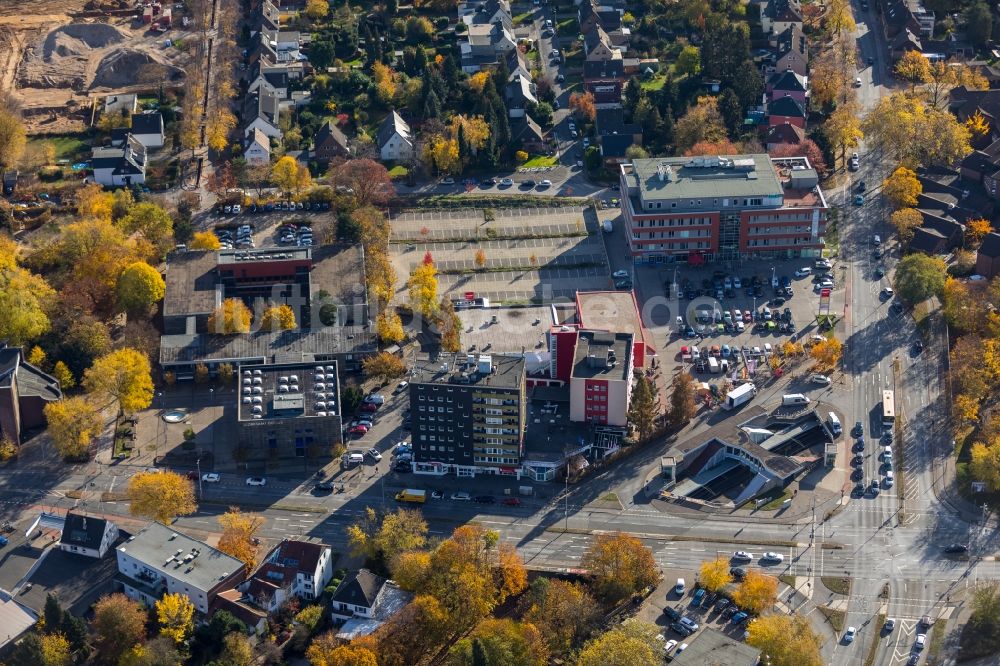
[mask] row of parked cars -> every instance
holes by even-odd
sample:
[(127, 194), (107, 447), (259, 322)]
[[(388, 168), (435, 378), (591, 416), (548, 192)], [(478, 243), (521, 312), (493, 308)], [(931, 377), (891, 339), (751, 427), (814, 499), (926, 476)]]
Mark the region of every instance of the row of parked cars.
[(276, 232), (277, 242), (282, 245), (297, 245), (301, 247), (305, 247), (312, 246), (314, 238), (311, 226), (300, 223), (287, 223), (279, 226)]
[(278, 211), (310, 211), (317, 212), (330, 210), (331, 206), (329, 202), (307, 202), (277, 201), (279, 202), (252, 203), (245, 208), (240, 204), (232, 204), (220, 205), (215, 212), (220, 215), (239, 215), (245, 213), (260, 213)]
[(243, 224), (238, 226), (235, 230), (229, 229), (217, 229), (213, 232), (219, 240), (221, 249), (234, 249), (232, 248), (247, 249), (255, 247), (252, 228), (250, 224)]

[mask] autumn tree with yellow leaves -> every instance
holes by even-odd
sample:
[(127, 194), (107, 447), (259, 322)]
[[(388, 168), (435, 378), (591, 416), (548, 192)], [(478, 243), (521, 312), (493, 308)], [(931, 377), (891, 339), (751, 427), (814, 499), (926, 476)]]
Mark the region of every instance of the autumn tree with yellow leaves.
[(297, 193), (311, 184), (312, 180), (307, 167), (292, 157), (287, 155), (280, 158), (272, 167), (271, 182), (287, 196), (293, 193)]
[(178, 474), (167, 470), (160, 472), (139, 472), (130, 479), (126, 491), (130, 504), (130, 512), (134, 515), (167, 524), (171, 523), (177, 516), (193, 514), (197, 509), (192, 481)]
[(97, 359), (89, 369), (84, 373), (83, 386), (91, 396), (98, 400), (103, 399), (116, 403), (120, 410), (126, 413), (133, 413), (147, 408), (152, 403), (153, 387), (149, 359), (142, 353), (128, 346), (111, 352)]
[(147, 615), (142, 605), (121, 593), (116, 593), (100, 598), (94, 605), (91, 626), (95, 636), (95, 645), (103, 661), (113, 664), (117, 662), (119, 657), (141, 642), (145, 639)]
[(260, 323), (260, 329), (264, 331), (274, 331), (293, 330), (297, 328), (297, 324), (295, 314), (291, 307), (285, 304), (267, 306), (261, 314)]
[(219, 335), (230, 335), (250, 332), (252, 313), (242, 300), (238, 298), (227, 298), (209, 315), (207, 326), (209, 332)]
[(836, 337), (829, 337), (813, 344), (810, 350), (810, 354), (815, 362), (815, 368), (817, 372), (828, 372), (834, 370), (839, 362), (842, 355), (842, 344)]
[(376, 333), (380, 341), (384, 344), (397, 344), (405, 339), (405, 333), (400, 316), (393, 310), (387, 309), (376, 317)]
[(48, 403), (44, 408), (48, 434), (61, 457), (67, 460), (79, 460), (87, 458), (94, 440), (104, 428), (104, 418), (100, 410), (87, 397), (77, 396)]
[(883, 182), (883, 194), (896, 209), (905, 208), (912, 208), (916, 206), (918, 198), (922, 192), (922, 185), (913, 170), (900, 166), (887, 178)]
[(821, 640), (812, 628), (808, 618), (803, 616), (775, 614), (765, 614), (751, 621), (747, 627), (748, 635), (746, 640), (747, 644), (757, 648), (763, 653), (767, 655), (770, 666), (820, 666), (824, 663), (820, 653)]
[(598, 596), (610, 602), (616, 602), (649, 586), (655, 584), (659, 577), (659, 568), (656, 563), (651, 550), (637, 538), (622, 532), (597, 535), (590, 547), (584, 554), (580, 566), (590, 571), (592, 586)]
[(729, 559), (722, 557), (713, 560), (709, 560), (701, 563), (699, 579), (702, 586), (706, 588), (709, 592), (717, 592), (722, 589), (732, 581), (730, 570)]
[(242, 512), (238, 507), (233, 506), (217, 519), (223, 531), (218, 544), (219, 550), (242, 561), (250, 572), (256, 565), (257, 547), (254, 543), (256, 534), (266, 521), (259, 514)]
[(438, 312), (439, 306), (437, 288), (438, 290), (437, 270), (434, 264), (430, 262), (420, 264), (414, 268), (408, 281), (409, 297), (410, 303), (414, 310), (426, 317), (432, 317)]
[(897, 210), (890, 215), (890, 222), (896, 230), (900, 240), (903, 245), (907, 245), (914, 235), (916, 229), (923, 224), (923, 215), (916, 209), (907, 207)]
[(218, 237), (210, 231), (205, 231), (201, 232), (195, 232), (188, 244), (189, 250), (205, 250), (216, 251), (221, 248), (221, 243)]
[(740, 608), (753, 613), (760, 613), (774, 605), (777, 598), (778, 579), (772, 576), (761, 573), (755, 570), (749, 570), (733, 594), (733, 599)]
[(362, 361), (362, 368), (365, 376), (382, 381), (387, 381), (402, 376), (406, 370), (406, 365), (402, 358), (385, 350), (376, 354), (365, 357)]
[(155, 604), (156, 613), (161, 635), (173, 640), (175, 644), (181, 644), (189, 637), (193, 629), (193, 617), (195, 608), (187, 595), (179, 593), (166, 593)]

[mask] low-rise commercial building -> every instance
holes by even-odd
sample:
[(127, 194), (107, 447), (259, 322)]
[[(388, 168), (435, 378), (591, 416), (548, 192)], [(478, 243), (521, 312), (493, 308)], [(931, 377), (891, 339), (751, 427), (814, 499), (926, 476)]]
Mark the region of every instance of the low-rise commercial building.
[(822, 251), (828, 208), (815, 171), (804, 157), (770, 159), (765, 153), (752, 155), (639, 159), (621, 165), (620, 180), (623, 197), (622, 210), (630, 252), (637, 262), (683, 261), (701, 263), (711, 260), (733, 260), (765, 257), (788, 258), (819, 256)]

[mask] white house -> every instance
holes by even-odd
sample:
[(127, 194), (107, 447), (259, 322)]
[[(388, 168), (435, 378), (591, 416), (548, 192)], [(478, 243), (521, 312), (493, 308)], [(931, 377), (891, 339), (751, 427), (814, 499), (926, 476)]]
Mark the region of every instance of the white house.
[(239, 587), (249, 602), (269, 612), (275, 612), (288, 598), (298, 598), (310, 601), (319, 597), (332, 576), (332, 551), (330, 547), (316, 543), (286, 539), (269, 552), (251, 578)]
[(116, 524), (106, 519), (88, 516), (72, 512), (68, 512), (65, 519), (59, 544), (60, 549), (64, 551), (98, 559), (104, 556), (119, 537), (119, 530)]
[(244, 157), (248, 164), (255, 165), (269, 164), (271, 155), (270, 142), (270, 138), (259, 128), (255, 127), (247, 140), (244, 152)]
[(365, 569), (361, 569), (353, 575), (346, 577), (337, 588), (331, 600), (331, 614), (335, 622), (345, 621), (337, 637), (348, 639), (361, 635), (370, 634), (412, 599), (412, 595), (398, 587), (394, 582), (381, 577)]
[(148, 149), (161, 148), (164, 144), (164, 124), (162, 116), (159, 112), (148, 113), (132, 114), (132, 121), (131, 134)]
[(410, 127), (394, 109), (382, 122), (377, 133), (377, 144), (379, 148), (380, 156), (383, 161), (401, 161), (411, 159), (414, 153), (414, 143)]
[(150, 606), (167, 593), (185, 594), (200, 613), (207, 614), (218, 594), (242, 582), (246, 574), (244, 565), (241, 561), (158, 522), (153, 522), (117, 548), (118, 574), (114, 581), (128, 597)]
[(97, 148), (93, 150), (92, 166), (94, 175), (94, 181), (101, 185), (111, 187), (128, 186), (145, 183), (145, 178), (147, 157), (145, 146), (134, 137), (130, 135), (121, 147)]

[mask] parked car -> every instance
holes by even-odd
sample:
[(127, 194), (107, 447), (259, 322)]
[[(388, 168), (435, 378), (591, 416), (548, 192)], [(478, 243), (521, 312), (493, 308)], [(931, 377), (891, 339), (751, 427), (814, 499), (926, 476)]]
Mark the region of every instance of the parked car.
[(368, 432), (368, 426), (358, 424), (354, 426), (349, 429), (349, 434), (353, 435), (362, 436)]
[(375, 447), (368, 449), (367, 454), (371, 457), (376, 461), (381, 461), (382, 455)]
[(471, 496), (468, 492), (460, 491), (452, 494), (451, 497), (452, 500), (461, 501), (471, 501)]
[(958, 543), (954, 543), (949, 545), (944, 548), (944, 553), (949, 554), (963, 554), (967, 552), (968, 548), (966, 545)]
[(512, 506), (520, 506), (521, 502), (519, 498), (515, 497), (508, 497), (501, 500), (501, 505)]
[(246, 480), (246, 485), (251, 486), (256, 486), (261, 487), (266, 486), (266, 477), (248, 477)]
[(206, 473), (202, 475), (202, 481), (206, 483), (216, 483), (220, 481), (220, 474), (216, 473)]

